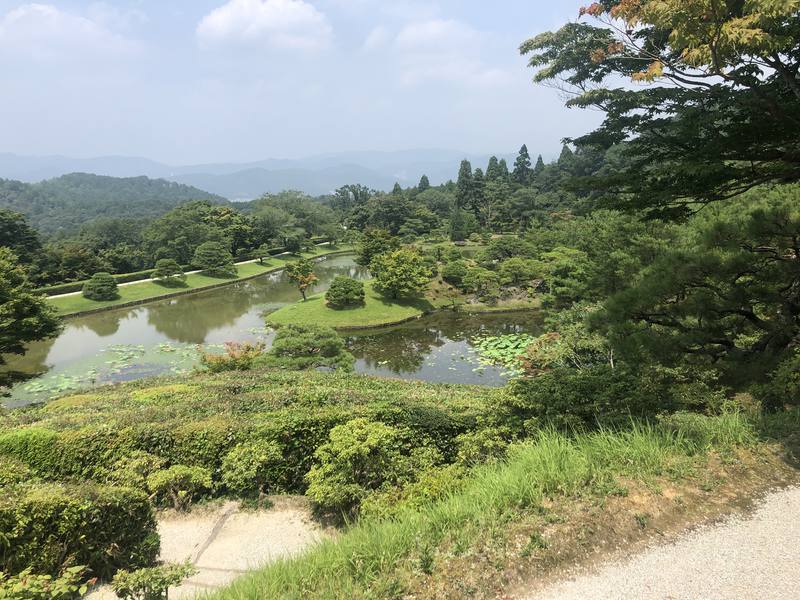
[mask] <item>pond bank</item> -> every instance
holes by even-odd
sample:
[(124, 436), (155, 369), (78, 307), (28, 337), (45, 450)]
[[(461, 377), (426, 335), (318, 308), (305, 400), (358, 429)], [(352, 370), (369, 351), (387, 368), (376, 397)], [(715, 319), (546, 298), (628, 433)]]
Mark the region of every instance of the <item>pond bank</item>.
[(527, 301), (511, 301), (495, 305), (477, 304), (459, 304), (455, 306), (422, 298), (403, 300), (389, 300), (374, 289), (372, 281), (365, 281), (364, 285), (365, 291), (365, 302), (361, 306), (344, 309), (332, 309), (327, 307), (323, 293), (315, 295), (303, 301), (288, 305), (266, 316), (266, 324), (279, 325), (293, 324), (300, 325), (320, 325), (327, 326), (342, 332), (352, 332), (382, 328), (400, 325), (440, 312), (459, 312), (469, 314), (490, 314), (511, 313), (537, 309), (541, 306), (537, 298)]
[[(288, 262), (287, 258), (276, 257), (272, 260), (282, 261), (277, 265), (264, 265), (254, 262), (238, 264), (239, 277), (222, 280), (198, 274), (188, 275), (187, 281), (198, 282), (188, 287), (174, 289), (174, 291), (164, 292), (167, 288), (151, 281), (133, 283), (119, 288), (120, 296), (117, 300), (102, 302), (88, 300), (80, 296), (65, 296), (47, 300), (50, 304), (56, 308), (60, 316), (66, 319), (100, 313), (110, 310), (137, 306), (153, 302), (215, 289), (228, 286), (283, 270)], [(315, 261), (330, 257), (351, 254), (353, 249), (343, 248), (327, 252), (303, 253), (301, 256)]]

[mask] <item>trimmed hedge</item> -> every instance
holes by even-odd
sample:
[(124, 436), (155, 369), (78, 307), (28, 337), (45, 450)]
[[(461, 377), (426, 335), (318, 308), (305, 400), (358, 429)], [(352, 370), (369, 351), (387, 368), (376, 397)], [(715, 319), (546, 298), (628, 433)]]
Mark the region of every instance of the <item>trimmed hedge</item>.
[(160, 544), (152, 507), (145, 493), (133, 489), (108, 486), (51, 484), (12, 487), (0, 499), (0, 571), (14, 575), (29, 567), (34, 573), (56, 576), (65, 568), (81, 565), (88, 566), (91, 575), (107, 580), (119, 569), (134, 569), (152, 565), (158, 557)]

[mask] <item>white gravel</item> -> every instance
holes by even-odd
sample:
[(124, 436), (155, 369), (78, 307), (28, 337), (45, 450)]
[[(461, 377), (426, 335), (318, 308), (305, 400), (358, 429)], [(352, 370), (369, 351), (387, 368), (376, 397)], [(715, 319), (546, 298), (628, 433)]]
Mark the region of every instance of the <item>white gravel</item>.
[(607, 564), (590, 574), (582, 574), (560, 582), (529, 596), (527, 600), (641, 599), (698, 600), (795, 600), (800, 598), (800, 486), (767, 495), (753, 514), (732, 518), (720, 524), (697, 529), (682, 536), (672, 543), (653, 546), (641, 553), (624, 561)]

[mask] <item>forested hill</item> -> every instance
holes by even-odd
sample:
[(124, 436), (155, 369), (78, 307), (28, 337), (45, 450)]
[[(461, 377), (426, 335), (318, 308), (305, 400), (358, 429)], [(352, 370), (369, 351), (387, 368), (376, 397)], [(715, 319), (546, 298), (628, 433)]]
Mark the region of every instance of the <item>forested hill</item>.
[(100, 216), (127, 218), (153, 218), (163, 215), (182, 203), (193, 200), (207, 200), (217, 203), (228, 203), (224, 198), (190, 186), (164, 180), (145, 177), (120, 178), (80, 173), (74, 173), (33, 184), (0, 179), (0, 208), (8, 208), (25, 215), (31, 225), (45, 235), (74, 233), (84, 224)]

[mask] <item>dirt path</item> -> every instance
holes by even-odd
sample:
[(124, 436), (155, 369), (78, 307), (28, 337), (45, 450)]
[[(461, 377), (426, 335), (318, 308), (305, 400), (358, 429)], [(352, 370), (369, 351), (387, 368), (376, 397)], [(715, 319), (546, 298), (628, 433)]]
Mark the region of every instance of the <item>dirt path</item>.
[[(186, 514), (165, 513), (159, 520), (159, 533), (161, 537), (161, 560), (180, 563), (189, 559), (199, 572), (177, 588), (170, 590), (170, 600), (194, 597), (199, 593), (226, 585), (239, 576), (280, 557), (296, 554), (326, 535), (310, 518), (306, 500), (296, 497), (278, 497), (270, 510), (242, 511), (237, 503), (229, 502), (211, 509), (199, 509)], [(117, 597), (107, 585), (87, 595), (87, 600), (113, 600)]]
[(729, 519), (719, 524), (699, 528), (681, 536), (673, 543), (652, 546), (631, 558), (602, 565), (593, 572), (588, 573), (577, 571), (567, 574), (567, 578), (527, 597), (526, 600), (608, 600), (612, 599), (727, 600), (792, 600), (800, 597), (800, 486), (768, 494), (752, 514)]

